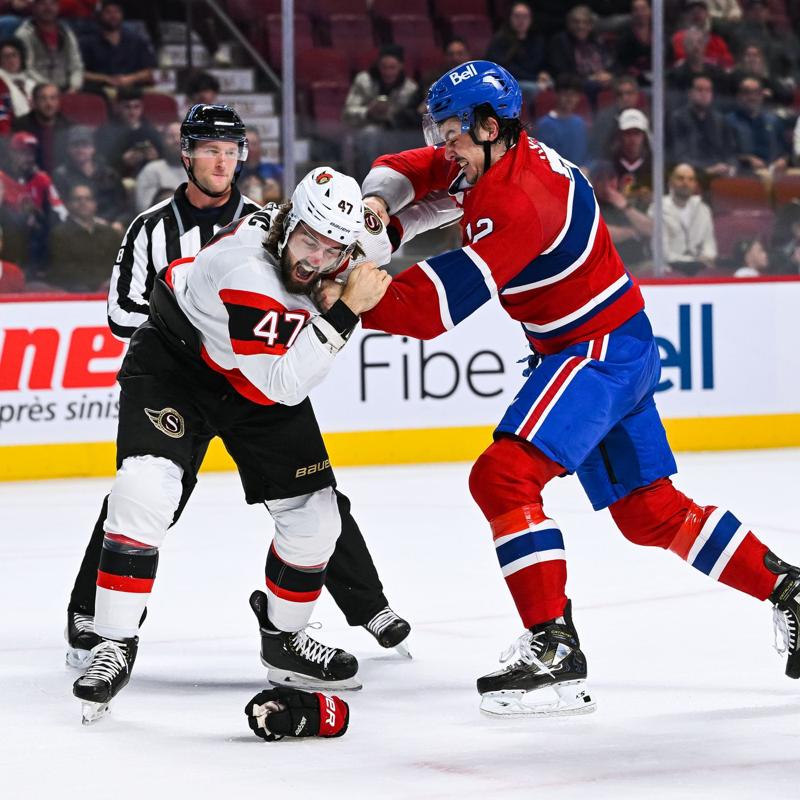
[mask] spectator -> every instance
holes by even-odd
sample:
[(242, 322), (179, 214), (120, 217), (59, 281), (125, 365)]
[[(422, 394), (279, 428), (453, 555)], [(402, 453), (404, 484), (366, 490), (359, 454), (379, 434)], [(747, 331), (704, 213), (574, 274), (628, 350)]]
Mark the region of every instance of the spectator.
[(569, 11), (566, 18), (566, 29), (552, 38), (549, 53), (549, 62), (554, 74), (571, 73), (579, 75), (584, 80), (584, 89), (593, 99), (600, 90), (610, 86), (612, 82), (613, 53), (599, 41), (594, 32), (596, 17), (588, 5), (577, 5)]
[(4, 260), (18, 264), (24, 269), (30, 263), (27, 221), (27, 214), (18, 209), (10, 207), (5, 201), (4, 183), (0, 180), (0, 227), (3, 232), (2, 248), (0, 252), (1, 256)]
[(254, 126), (249, 128), (247, 133), (248, 147), (248, 157), (243, 166), (239, 179), (240, 180), (250, 175), (255, 174), (265, 180), (269, 178), (275, 178), (279, 180), (282, 178), (282, 166), (268, 160), (263, 154), (260, 135)]
[(350, 159), (353, 163), (351, 169), (359, 178), (365, 176), (375, 158), (380, 154), (406, 149), (421, 144), (416, 106), (418, 85), (404, 74), (403, 49), (395, 45), (385, 45), (380, 49), (377, 61), (369, 70), (360, 72), (355, 77), (349, 91), (343, 111), (343, 120), (358, 131), (353, 136), (353, 154)]
[(421, 74), (417, 95), (417, 112), (420, 116), (426, 113), (427, 90), (442, 74), (472, 59), (470, 49), (466, 41), (460, 38), (454, 38), (447, 41), (442, 50), (443, 57), (439, 66), (432, 68)]
[(196, 104), (201, 104), (212, 105), (218, 103), (220, 88), (220, 84), (217, 78), (210, 73), (202, 71), (194, 71), (185, 76), (185, 93), (187, 97), (187, 102), (190, 107)]
[(111, 276), (112, 268), (123, 236), (96, 216), (97, 204), (91, 185), (75, 183), (71, 188), (66, 200), (69, 214), (65, 222), (55, 227), (50, 235), (50, 267), (47, 277), (48, 282), (71, 292), (94, 292), (106, 289)]
[(25, 285), (25, 278), (24, 273), (20, 267), (15, 263), (1, 258), (5, 255), (3, 247), (4, 243), (3, 230), (0, 226), (0, 293), (16, 293), (24, 291)]
[(652, 197), (652, 154), (650, 146), (648, 120), (645, 114), (637, 109), (629, 109), (619, 114), (619, 129), (611, 149), (612, 162), (618, 177), (618, 186), (633, 206), (642, 211), (649, 207)]
[(796, 84), (792, 74), (772, 75), (769, 68), (762, 45), (756, 42), (752, 42), (745, 45), (736, 66), (729, 76), (730, 85), (737, 87), (743, 78), (751, 75), (760, 78), (764, 87), (764, 96), (765, 102), (769, 107), (782, 106), (792, 106)]
[(66, 151), (66, 137), (71, 124), (61, 113), (61, 92), (54, 83), (36, 84), (33, 91), (32, 102), (32, 110), (27, 114), (16, 119), (13, 126), (15, 131), (25, 131), (34, 135), (38, 142), (36, 156), (37, 165), (50, 175), (57, 165), (63, 161)]
[(618, 130), (618, 117), (624, 110), (638, 108), (641, 102), (641, 95), (638, 82), (632, 75), (622, 75), (614, 80), (614, 103), (598, 111), (594, 117), (589, 144), (589, 154), (592, 159), (606, 158), (612, 141)]
[(702, 31), (704, 47), (702, 51), (707, 64), (711, 64), (723, 70), (730, 70), (734, 64), (734, 60), (726, 42), (721, 36), (713, 32), (711, 28), (711, 18), (709, 13), (708, 0), (686, 0), (686, 27), (673, 34), (671, 41), (674, 60), (676, 65), (681, 63), (687, 56), (684, 40), (688, 30)]
[(174, 122), (167, 126), (163, 135), (163, 156), (146, 164), (139, 173), (136, 178), (135, 196), (137, 213), (144, 211), (154, 203), (154, 198), (161, 190), (168, 189), (173, 192), (185, 179), (185, 173), (181, 160), (180, 135), (180, 123)]
[(0, 38), (7, 38), (12, 37), (24, 18), (29, 16), (32, 3), (32, 0), (4, 0), (0, 5), (2, 8), (2, 13), (0, 16)]
[(664, 258), (671, 270), (689, 276), (693, 276), (704, 270), (713, 269), (717, 255), (717, 247), (710, 207), (699, 197), (696, 171), (689, 163), (679, 163), (670, 172), (668, 192), (663, 201), (663, 228)]
[(728, 82), (725, 70), (706, 58), (705, 51), (707, 34), (698, 28), (689, 28), (683, 31), (682, 45), (684, 57), (673, 67), (667, 71), (667, 82), (671, 95), (669, 102), (675, 105), (675, 97), (680, 98), (678, 104), (682, 104), (683, 100), (694, 78), (699, 75), (708, 76), (712, 81), (715, 92), (718, 96), (728, 92)]
[(5, 85), (5, 89), (0, 89), (3, 94), (8, 93), (10, 105), (14, 117), (25, 116), (31, 109), (31, 100), (36, 81), (26, 69), (25, 54), (24, 48), (18, 39), (10, 38), (0, 42), (0, 79)]
[(115, 119), (100, 128), (96, 137), (98, 148), (105, 161), (110, 165), (124, 178), (131, 177), (135, 178), (144, 165), (161, 157), (163, 151), (161, 138), (158, 132), (143, 116), (142, 90), (137, 87), (126, 87), (118, 90)]
[(631, 0), (630, 24), (618, 37), (616, 49), (619, 68), (625, 73), (636, 77), (640, 86), (649, 87), (652, 82), (652, 14), (649, 0)]
[(127, 194), (118, 174), (101, 159), (97, 156), (92, 130), (84, 126), (75, 126), (67, 133), (67, 155), (65, 161), (53, 172), (53, 179), (61, 197), (68, 197), (73, 186), (80, 184), (89, 185), (102, 214), (103, 219), (122, 234), (128, 221), (127, 204)]
[(619, 189), (618, 178), (613, 165), (607, 161), (596, 161), (590, 169), (590, 177), (602, 216), (607, 226), (613, 242), (627, 268), (633, 272), (638, 272), (650, 267), (650, 238), (652, 234), (652, 221), (648, 215), (636, 209)]
[(530, 5), (526, 2), (516, 2), (511, 5), (507, 20), (491, 40), (488, 47), (486, 58), (503, 66), (517, 79), (526, 95), (535, 96), (540, 90), (552, 87), (552, 81), (547, 71), (545, 39), (541, 34), (533, 29), (533, 13)]
[(286, 199), (283, 193), (281, 184), (276, 178), (266, 178), (264, 181), (264, 189), (262, 197), (263, 204), (272, 203), (280, 204), (284, 203)]
[(761, 277), (770, 272), (769, 255), (760, 237), (742, 240), (734, 245), (732, 261), (735, 267), (733, 278), (744, 278)]
[(796, 198), (782, 207), (777, 214), (773, 243), (770, 254), (770, 259), (775, 271), (780, 274), (792, 274), (797, 275), (800, 271), (800, 198)]
[(554, 148), (567, 159), (578, 166), (584, 165), (587, 161), (587, 124), (575, 111), (582, 96), (582, 81), (577, 75), (559, 75), (555, 86), (557, 98), (557, 103), (555, 108), (535, 122), (534, 132), (537, 139)]
[(741, 170), (758, 174), (765, 178), (786, 169), (788, 162), (788, 154), (783, 135), (783, 123), (774, 113), (763, 110), (764, 95), (762, 81), (756, 77), (744, 77), (739, 82), (736, 95), (737, 107), (726, 116), (733, 130), (735, 155)]
[(265, 181), (256, 173), (250, 173), (246, 178), (238, 180), (238, 187), (243, 196), (261, 206), (265, 203), (264, 197), (266, 188)]
[(26, 232), (29, 245), (29, 262), (26, 266), (37, 276), (45, 266), (47, 237), (55, 217), (65, 219), (66, 211), (48, 173), (37, 169), (35, 155), (38, 143), (34, 135), (27, 132), (17, 132), (11, 138), (9, 145), (9, 171), (0, 171), (0, 181), (3, 185), (4, 204), (21, 220)]
[(670, 114), (667, 126), (667, 147), (672, 163), (684, 162), (712, 177), (735, 174), (733, 132), (725, 117), (713, 107), (713, 84), (709, 76), (699, 75), (694, 77), (688, 96), (688, 104)]
[(81, 41), (81, 48), (85, 69), (85, 87), (87, 91), (113, 93), (121, 87), (148, 86), (154, 83), (152, 70), (156, 65), (155, 57), (147, 41), (139, 34), (123, 27), (124, 18), (122, 0), (102, 0), (98, 16), (98, 29)]
[(787, 76), (797, 80), (800, 63), (800, 41), (791, 26), (774, 21), (768, 0), (750, 0), (745, 4), (744, 17), (734, 30), (734, 42), (736, 50), (742, 52), (747, 44), (754, 43), (760, 44), (766, 56), (769, 67), (769, 73), (774, 76)]
[(31, 8), (31, 18), (22, 23), (16, 32), (16, 37), (21, 40), (26, 49), (27, 66), (38, 83), (55, 83), (62, 91), (77, 91), (82, 87), (84, 78), (84, 68), (79, 46), (75, 36), (68, 26), (59, 21), (59, 0), (33, 0)]

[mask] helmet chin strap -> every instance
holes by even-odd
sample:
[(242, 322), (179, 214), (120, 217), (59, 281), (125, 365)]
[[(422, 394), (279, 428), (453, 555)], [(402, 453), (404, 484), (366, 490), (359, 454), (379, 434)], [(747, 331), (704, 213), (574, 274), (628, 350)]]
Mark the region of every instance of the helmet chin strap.
[(487, 173), (491, 165), (491, 150), (492, 142), (485, 140), (478, 140), (474, 127), (469, 128), (470, 137), (474, 144), (482, 146), (484, 157), (483, 174)]

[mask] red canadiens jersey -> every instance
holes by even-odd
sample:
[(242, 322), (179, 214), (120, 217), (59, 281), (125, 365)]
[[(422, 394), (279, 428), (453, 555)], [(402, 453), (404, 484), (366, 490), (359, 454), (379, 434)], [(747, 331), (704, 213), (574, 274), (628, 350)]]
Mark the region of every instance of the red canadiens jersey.
[(365, 327), (420, 338), (432, 338), (458, 324), (495, 295), (512, 318), (521, 322), (531, 344), (541, 353), (554, 353), (572, 344), (600, 337), (619, 326), (644, 307), (642, 296), (615, 249), (600, 212), (592, 187), (577, 167), (523, 132), (519, 141), (475, 185), (461, 194), (457, 166), (445, 159), (444, 149), (427, 147), (382, 157), (375, 164), (384, 180), (404, 184), (394, 192), (418, 200), (433, 191), (448, 188), (463, 211), (461, 222), (464, 246), (415, 264), (395, 277), (381, 303), (361, 317)]
[(16, 211), (26, 211), (25, 204), (29, 204), (40, 213), (50, 207), (62, 220), (66, 218), (66, 211), (56, 189), (47, 173), (38, 170), (27, 180), (18, 180), (4, 172), (0, 171), (0, 181), (2, 181), (4, 193), (4, 202)]

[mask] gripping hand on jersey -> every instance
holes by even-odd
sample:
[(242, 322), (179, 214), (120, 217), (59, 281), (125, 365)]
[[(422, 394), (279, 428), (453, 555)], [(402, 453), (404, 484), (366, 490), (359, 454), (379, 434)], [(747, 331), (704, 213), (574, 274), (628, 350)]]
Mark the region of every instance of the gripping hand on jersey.
[(314, 737), (332, 738), (345, 734), (349, 723), (349, 705), (338, 697), (281, 686), (260, 692), (250, 700), (245, 708), (249, 726), (256, 736), (267, 741), (276, 741), (286, 736), (295, 738)]
[(373, 308), (381, 299), (385, 293), (392, 279), (388, 273), (377, 267), (374, 262), (363, 262), (355, 267), (349, 275), (344, 287), (330, 280), (322, 280), (316, 291), (316, 302), (324, 314), (340, 298), (354, 314), (359, 315)]

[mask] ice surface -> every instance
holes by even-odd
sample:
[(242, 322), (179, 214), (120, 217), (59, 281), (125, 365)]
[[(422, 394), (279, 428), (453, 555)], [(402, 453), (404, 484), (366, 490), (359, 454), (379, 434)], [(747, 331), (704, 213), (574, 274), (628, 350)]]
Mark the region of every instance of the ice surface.
[[(254, 617), (246, 602), (251, 590), (263, 584), (263, 562), (272, 527), (263, 508), (245, 507), (236, 475), (204, 475), (181, 521), (167, 538), (132, 681), (115, 702), (110, 717), (89, 728), (81, 727), (79, 704), (70, 691), (76, 673), (64, 666), (63, 628), (69, 588), (109, 480), (0, 484), (0, 793), (3, 798), (271, 798), (608, 798), (740, 798), (800, 796), (800, 684), (783, 676), (783, 664), (771, 648), (770, 608), (697, 574), (671, 554), (633, 547), (617, 533), (607, 512), (593, 514), (575, 479), (557, 480), (546, 496), (546, 508), (564, 529), (570, 568), (569, 589), (599, 708), (595, 715), (558, 720), (495, 720), (480, 716), (474, 678), (496, 667), (498, 653), (521, 631), (494, 557), (488, 529), (466, 490), (468, 465), (457, 465), (339, 470), (340, 488), (350, 495), (394, 608), (412, 622), (412, 662), (381, 650), (365, 631), (349, 628), (326, 595), (313, 616), (325, 625), (318, 638), (353, 651), (359, 657), (365, 689), (349, 693), (351, 728), (342, 739), (264, 743), (251, 735), (242, 710), (247, 700), (265, 684)], [(679, 486), (699, 501), (728, 506), (784, 559), (800, 562), (800, 450), (684, 456)]]

